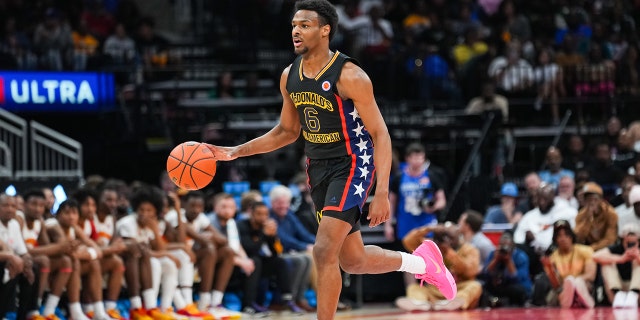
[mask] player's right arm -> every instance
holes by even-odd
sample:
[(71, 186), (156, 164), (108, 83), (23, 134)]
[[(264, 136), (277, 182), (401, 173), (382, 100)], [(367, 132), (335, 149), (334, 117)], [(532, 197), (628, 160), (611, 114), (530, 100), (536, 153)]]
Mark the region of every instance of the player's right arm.
[(38, 246), (27, 250), (33, 256), (43, 255), (48, 256), (54, 256), (60, 254), (70, 253), (73, 249), (73, 245), (64, 235), (64, 233), (59, 225), (54, 225), (46, 226), (44, 222), (42, 221), (44, 228), (40, 233), (38, 240)]
[(227, 161), (242, 157), (265, 153), (275, 150), (295, 142), (299, 136), (301, 127), (298, 113), (293, 102), (286, 89), (286, 85), (289, 72), (291, 65), (283, 71), (280, 81), (280, 89), (283, 100), (283, 106), (281, 111), (280, 120), (278, 124), (268, 132), (261, 136), (251, 140), (243, 144), (233, 147), (223, 147), (206, 144), (214, 154), (217, 160)]

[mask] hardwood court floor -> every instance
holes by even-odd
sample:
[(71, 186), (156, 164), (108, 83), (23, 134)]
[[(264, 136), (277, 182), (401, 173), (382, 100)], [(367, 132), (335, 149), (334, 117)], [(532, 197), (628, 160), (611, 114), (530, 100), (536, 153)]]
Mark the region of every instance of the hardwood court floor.
[[(593, 319), (604, 320), (639, 320), (638, 310), (626, 309), (614, 309), (606, 307), (599, 307), (591, 310), (581, 309), (539, 308), (521, 308), (479, 309), (470, 311), (452, 312), (407, 312), (393, 307), (389, 304), (366, 304), (361, 308), (337, 313), (336, 320), (362, 319), (367, 320), (430, 320), (434, 319), (451, 320), (521, 320), (525, 319), (546, 320), (589, 320)], [(274, 313), (270, 316), (261, 319), (292, 320), (316, 320), (316, 314), (295, 315), (285, 312)], [(253, 317), (247, 319), (257, 319)]]

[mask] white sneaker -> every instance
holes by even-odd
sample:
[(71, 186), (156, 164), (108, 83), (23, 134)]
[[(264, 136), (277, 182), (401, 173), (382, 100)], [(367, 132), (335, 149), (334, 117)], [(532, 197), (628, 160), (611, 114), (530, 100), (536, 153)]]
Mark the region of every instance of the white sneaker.
[(427, 311), (431, 310), (431, 304), (427, 301), (422, 301), (405, 297), (401, 297), (396, 299), (395, 303), (397, 307), (403, 310), (408, 311)]
[(436, 311), (454, 311), (461, 310), (464, 305), (464, 299), (460, 298), (453, 298), (455, 299), (449, 301), (447, 300), (441, 300), (434, 303), (433, 308)]
[(239, 319), (242, 317), (242, 313), (227, 309), (221, 306), (217, 306), (219, 307), (212, 307), (208, 309), (208, 312), (214, 316), (216, 320), (232, 320)]
[(634, 291), (627, 291), (623, 306), (626, 308), (630, 308), (637, 309), (638, 307), (638, 302), (639, 294)]
[(614, 296), (613, 302), (612, 303), (612, 307), (615, 308), (623, 308), (626, 306), (626, 302), (627, 292), (623, 291), (618, 291)]
[(579, 278), (574, 281), (576, 298), (581, 302), (583, 306), (589, 309), (593, 308), (595, 305), (595, 300), (594, 300), (585, 283), (581, 278)]

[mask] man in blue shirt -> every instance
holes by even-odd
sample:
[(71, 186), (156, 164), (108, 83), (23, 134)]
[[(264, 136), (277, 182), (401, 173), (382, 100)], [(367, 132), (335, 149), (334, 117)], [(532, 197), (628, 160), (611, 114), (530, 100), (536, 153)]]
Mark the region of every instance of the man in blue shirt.
[(484, 288), (491, 297), (490, 302), (491, 306), (496, 306), (506, 304), (516, 306), (523, 306), (525, 302), (531, 293), (532, 287), (531, 279), (529, 277), (529, 259), (526, 253), (516, 247), (513, 241), (513, 235), (509, 232), (504, 232), (500, 239), (498, 249), (491, 253), (486, 262), (481, 278), (485, 281)]
[(563, 176), (568, 176), (574, 179), (574, 172), (570, 170), (562, 168), (562, 163), (563, 159), (560, 151), (558, 148), (551, 146), (547, 151), (545, 161), (547, 170), (543, 170), (538, 173), (542, 181), (553, 185), (557, 188), (559, 184), (560, 180)]
[(484, 223), (499, 224), (510, 224), (515, 225), (522, 217), (523, 213), (518, 210), (516, 206), (518, 195), (518, 188), (514, 183), (508, 182), (502, 185), (501, 190), (501, 204), (492, 206), (488, 208), (484, 219)]

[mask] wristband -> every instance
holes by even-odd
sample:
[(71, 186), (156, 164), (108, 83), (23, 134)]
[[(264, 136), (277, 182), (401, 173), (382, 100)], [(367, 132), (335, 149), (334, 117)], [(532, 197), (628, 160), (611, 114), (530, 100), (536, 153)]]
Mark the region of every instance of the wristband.
[(88, 248), (88, 250), (87, 250), (91, 258), (91, 260), (93, 260), (97, 259), (98, 255), (97, 251), (93, 248)]

